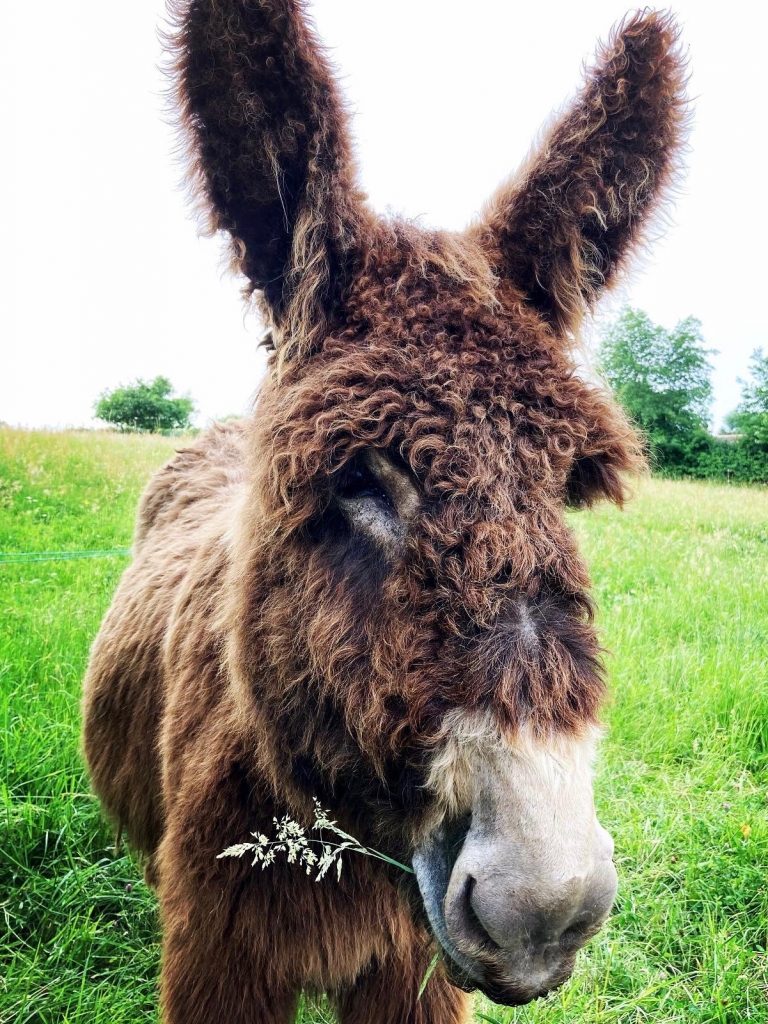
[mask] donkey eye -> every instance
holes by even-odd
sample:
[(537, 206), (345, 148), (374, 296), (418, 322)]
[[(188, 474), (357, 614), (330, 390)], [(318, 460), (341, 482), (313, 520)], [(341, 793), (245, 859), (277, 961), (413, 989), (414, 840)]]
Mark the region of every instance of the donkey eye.
[(394, 512), (394, 505), (390, 496), (381, 482), (367, 465), (361, 461), (355, 460), (346, 470), (339, 484), (337, 493), (342, 500), (371, 499), (378, 501), (388, 509)]

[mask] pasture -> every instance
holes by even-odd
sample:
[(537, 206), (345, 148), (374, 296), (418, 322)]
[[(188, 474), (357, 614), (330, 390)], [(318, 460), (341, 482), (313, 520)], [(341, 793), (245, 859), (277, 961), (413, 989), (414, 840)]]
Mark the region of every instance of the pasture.
[[(768, 1022), (768, 494), (765, 490), (655, 480), (644, 482), (625, 512), (603, 507), (571, 517), (589, 556), (610, 668), (612, 699), (605, 716), (611, 731), (604, 745), (596, 787), (601, 820), (616, 838), (621, 893), (613, 919), (582, 956), (574, 979), (546, 1001), (514, 1011), (477, 1001), (478, 1020), (595, 1024)], [(88, 648), (126, 560), (124, 556), (89, 559), (0, 563), (0, 739), (3, 755), (0, 815), (0, 1023), (5, 1024), (124, 1024), (155, 1020), (155, 984), (159, 955), (155, 902), (130, 854), (117, 855), (88, 788), (79, 752), (79, 691)], [(175, 439), (95, 433), (31, 433), (0, 430), (0, 552), (111, 549), (129, 545), (136, 499), (147, 476), (174, 450)], [(304, 1007), (301, 1024), (331, 1022), (325, 1007)]]

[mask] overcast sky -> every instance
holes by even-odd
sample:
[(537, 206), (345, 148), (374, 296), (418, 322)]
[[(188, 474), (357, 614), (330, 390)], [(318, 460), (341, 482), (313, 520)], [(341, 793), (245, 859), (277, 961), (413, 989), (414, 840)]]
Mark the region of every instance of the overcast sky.
[[(162, 52), (156, 31), (163, 18), (164, 1), (42, 0), (33, 4), (4, 2), (0, 50), (4, 143), (0, 171), (4, 202), (0, 318), (3, 358), (0, 374), (0, 421), (36, 426), (88, 425), (95, 397), (105, 388), (162, 372), (197, 401), (199, 422), (246, 410), (263, 372), (259, 323), (243, 312), (238, 283), (222, 272), (219, 241), (198, 238), (180, 187), (181, 169), (173, 157), (174, 135), (164, 114)], [(470, 5), (438, 0), (314, 0), (310, 7), (340, 72), (352, 108), (362, 179), (374, 205), (452, 229), (465, 226), (487, 195), (521, 161), (540, 123), (578, 87), (581, 64), (627, 9), (623, 0), (541, 1), (535, 4), (477, 0)], [(767, 276), (765, 40), (768, 28), (767, 6), (735, 0), (726, 6), (682, 0), (675, 4), (690, 54), (695, 115), (687, 173), (667, 231), (621, 296), (602, 306), (603, 317), (628, 300), (668, 327), (691, 313), (701, 319), (706, 340), (715, 350), (715, 425), (736, 403), (752, 349), (767, 344), (765, 293)]]

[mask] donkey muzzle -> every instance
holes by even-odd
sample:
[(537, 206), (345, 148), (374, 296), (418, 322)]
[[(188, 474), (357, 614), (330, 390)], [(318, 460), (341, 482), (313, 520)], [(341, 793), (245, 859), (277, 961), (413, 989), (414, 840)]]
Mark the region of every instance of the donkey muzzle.
[(612, 839), (597, 821), (593, 804), (590, 757), (559, 758), (553, 766), (544, 758), (511, 750), (505, 753), (497, 749), (474, 759), (468, 808), (462, 816), (446, 818), (423, 837), (414, 854), (413, 865), (431, 927), (445, 954), (449, 975), (460, 988), (479, 988), (496, 1001), (511, 1005), (525, 1003), (556, 988), (570, 976), (578, 949), (602, 927), (613, 904), (617, 887)]
[(414, 856), (413, 864), (431, 927), (448, 958), (449, 975), (462, 988), (479, 988), (496, 1001), (510, 1005), (525, 1003), (556, 988), (571, 975), (577, 950), (602, 927), (613, 904), (617, 887), (616, 872), (611, 859), (613, 843), (607, 833), (596, 824), (594, 853), (581, 869), (559, 870), (555, 858), (545, 854), (533, 865), (525, 855), (527, 851), (470, 829), (456, 857), (454, 836), (440, 828)]

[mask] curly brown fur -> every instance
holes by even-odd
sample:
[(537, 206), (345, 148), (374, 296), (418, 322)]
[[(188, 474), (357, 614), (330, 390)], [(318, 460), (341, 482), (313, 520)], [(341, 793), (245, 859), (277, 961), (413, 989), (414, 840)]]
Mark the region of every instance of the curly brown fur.
[(575, 330), (585, 311), (592, 308), (603, 289), (614, 282), (629, 254), (645, 236), (654, 211), (673, 182), (688, 119), (684, 93), (686, 70), (678, 48), (678, 29), (671, 15), (645, 11), (629, 16), (614, 29), (607, 44), (599, 50), (597, 62), (576, 102), (555, 121), (520, 171), (493, 196), (478, 232), (486, 236), (492, 256), (557, 333)]
[[(522, 174), (500, 190), (482, 223), (459, 235), (374, 219), (357, 191), (338, 91), (298, 3), (285, 0), (176, 0), (176, 79), (197, 182), (214, 228), (230, 233), (237, 261), (269, 311), (277, 352), (251, 421), (210, 430), (160, 471), (143, 495), (134, 553), (93, 649), (85, 690), (85, 746), (94, 785), (107, 810), (151, 859), (147, 875), (159, 886), (164, 929), (163, 1004), (167, 1024), (291, 1020), (299, 990), (329, 992), (348, 1024), (449, 1024), (465, 1020), (466, 999), (439, 970), (419, 1004), (415, 992), (432, 951), (417, 895), (389, 868), (360, 857), (348, 862), (339, 884), (318, 884), (284, 864), (257, 873), (244, 861), (218, 861), (219, 851), (286, 812), (306, 818), (315, 795), (362, 841), (406, 859), (435, 799), (426, 785), (431, 760), (458, 714), (489, 714), (503, 734), (579, 735), (597, 720), (604, 687), (587, 572), (565, 518), (565, 506), (624, 500), (624, 475), (643, 469), (642, 445), (610, 397), (579, 377), (567, 341), (581, 313), (616, 276), (673, 173), (683, 125), (682, 68), (670, 18), (637, 14), (616, 31), (575, 105), (559, 120)], [(349, 481), (372, 450), (384, 454), (418, 499), (413, 514), (374, 505), (359, 519)]]
[(182, 132), (191, 152), (190, 175), (211, 233), (223, 229), (231, 238), (233, 267), (248, 278), (251, 290), (260, 290), (269, 305), (280, 311), (289, 329), (292, 347), (308, 352), (322, 336), (329, 307), (333, 305), (367, 217), (356, 182), (343, 105), (331, 71), (298, 0), (268, 0), (258, 3), (210, 3), (205, 0), (170, 0), (170, 10), (178, 30), (169, 38)]

